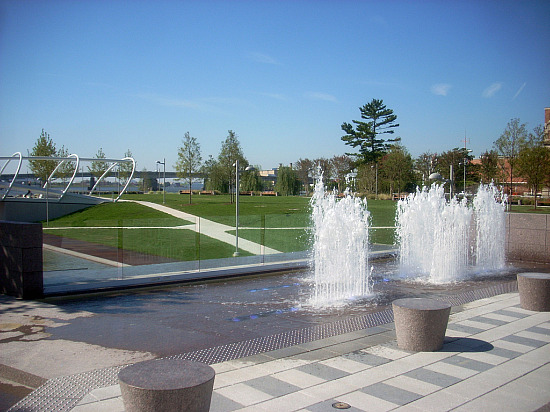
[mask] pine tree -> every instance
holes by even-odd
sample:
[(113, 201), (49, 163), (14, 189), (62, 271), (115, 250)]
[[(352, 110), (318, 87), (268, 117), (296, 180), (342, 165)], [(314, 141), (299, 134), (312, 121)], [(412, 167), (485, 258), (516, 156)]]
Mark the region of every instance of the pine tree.
[(346, 144), (354, 148), (358, 148), (359, 153), (346, 153), (357, 158), (357, 163), (367, 163), (372, 162), (377, 163), (382, 156), (390, 149), (393, 143), (398, 142), (401, 138), (389, 139), (382, 139), (380, 135), (394, 133), (394, 128), (400, 125), (395, 123), (397, 118), (392, 109), (389, 109), (384, 105), (382, 100), (373, 99), (372, 101), (359, 108), (362, 119), (368, 120), (367, 122), (356, 120), (351, 121), (357, 126), (345, 122), (340, 126), (347, 135), (340, 137)]

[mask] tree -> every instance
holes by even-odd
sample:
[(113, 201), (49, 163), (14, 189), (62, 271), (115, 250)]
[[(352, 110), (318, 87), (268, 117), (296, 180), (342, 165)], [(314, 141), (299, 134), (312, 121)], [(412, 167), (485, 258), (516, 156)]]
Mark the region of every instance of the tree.
[[(91, 166), (92, 167), (88, 166), (88, 170), (97, 178), (99, 178), (104, 174), (108, 167), (108, 166), (107, 162), (99, 160), (97, 161), (92, 161)], [(96, 159), (105, 159), (106, 157), (105, 153), (103, 152), (102, 148), (99, 148), (98, 151), (95, 156)]]
[(300, 183), (297, 178), (296, 174), (292, 168), (288, 166), (280, 166), (278, 170), (277, 179), (275, 186), (275, 191), (279, 192), (283, 196), (295, 195), (299, 193), (300, 187)]
[(313, 160), (313, 174), (315, 177), (319, 177), (319, 174), (322, 173), (324, 179), (325, 185), (327, 188), (332, 176), (333, 172), (332, 167), (330, 160), (323, 158), (318, 158)]
[[(59, 176), (63, 179), (65, 179), (73, 174), (74, 170), (76, 167), (76, 163), (73, 162), (77, 160), (68, 160), (64, 161), (62, 165), (58, 169), (55, 174), (59, 173)], [(57, 150), (56, 156), (59, 157), (66, 158), (70, 155), (68, 149), (63, 146)]]
[[(37, 140), (32, 150), (29, 154), (29, 156), (36, 156), (51, 157), (56, 156), (57, 151), (54, 143), (49, 134), (42, 129), (40, 136)], [(53, 160), (29, 160), (29, 166), (32, 172), (44, 185), (56, 166), (57, 162)]]
[(240, 185), (242, 191), (252, 192), (257, 191), (261, 191), (263, 187), (263, 183), (260, 175), (258, 170), (261, 168), (255, 166), (255, 170), (243, 172), (240, 179)]
[(389, 139), (384, 139), (379, 136), (381, 135), (394, 133), (394, 128), (400, 125), (395, 123), (397, 118), (392, 109), (389, 109), (384, 105), (382, 100), (373, 99), (372, 101), (359, 108), (362, 119), (368, 120), (367, 122), (355, 120), (351, 121), (357, 126), (345, 122), (340, 126), (346, 135), (341, 137), (345, 144), (358, 149), (360, 153), (353, 153), (347, 155), (356, 156), (358, 163), (378, 162), (381, 157), (390, 149), (392, 143), (398, 142), (401, 138)]
[[(133, 167), (132, 163), (128, 163), (124, 162), (125, 163), (120, 163), (118, 166), (119, 177), (123, 180), (125, 180), (129, 179), (132, 171), (132, 167)], [(131, 158), (133, 157), (132, 153), (130, 149), (129, 149), (125, 152), (124, 157), (127, 158)]]
[(527, 145), (531, 147), (534, 147), (544, 145), (545, 141), (544, 127), (542, 125), (538, 125), (534, 128), (532, 133), (529, 133)]
[(228, 189), (223, 178), (223, 172), (219, 163), (219, 162), (210, 155), (201, 168), (201, 172), (205, 175), (204, 184), (205, 190), (216, 190), (222, 192), (227, 192)]
[(352, 168), (352, 160), (349, 156), (345, 155), (340, 155), (342, 156), (335, 155), (330, 161), (336, 182), (338, 186), (338, 191), (341, 192), (344, 190), (343, 186), (345, 183), (345, 178), (346, 174), (350, 172)]
[[(458, 186), (457, 181), (461, 181), (460, 176), (464, 175), (465, 160), (467, 164), (474, 158), (466, 148), (455, 148), (445, 152), (438, 156), (436, 170), (444, 177), (452, 180), (454, 192)], [(453, 167), (453, 176), (451, 176), (450, 169), (451, 164)]]
[(513, 118), (508, 123), (507, 127), (498, 139), (494, 142), (494, 146), (497, 152), (502, 156), (501, 163), (502, 168), (505, 169), (505, 162), (508, 161), (509, 167), (510, 188), (509, 190), (510, 196), (512, 193), (514, 171), (520, 151), (526, 146), (527, 142), (528, 136), (525, 124), (521, 124), (519, 118)]
[(357, 167), (356, 186), (356, 190), (361, 193), (376, 193), (376, 172), (374, 163), (362, 163)]
[(542, 187), (544, 183), (548, 182), (550, 174), (550, 149), (549, 149), (541, 144), (533, 147), (525, 147), (519, 154), (517, 161), (518, 172), (525, 178), (535, 197), (535, 210), (537, 205), (537, 193)]
[(437, 164), (437, 154), (429, 151), (423, 153), (417, 157), (414, 163), (414, 167), (417, 173), (422, 184), (425, 184), (428, 180), (429, 176), (433, 173)]
[(189, 187), (189, 205), (192, 201), (192, 183), (193, 179), (192, 175), (200, 170), (202, 159), (200, 151), (200, 146), (195, 137), (190, 136), (189, 132), (186, 132), (183, 139), (183, 145), (178, 148), (178, 160), (175, 166), (178, 177), (187, 180)]
[(295, 164), (295, 171), (299, 180), (302, 182), (306, 195), (309, 195), (309, 177), (314, 175), (312, 171), (313, 165), (313, 161), (307, 158), (305, 159), (300, 158)]
[(480, 155), (480, 160), (481, 160), (479, 173), (481, 181), (486, 183), (495, 182), (500, 182), (503, 177), (502, 169), (499, 165), (499, 157), (497, 151), (493, 149), (494, 150), (486, 151)]
[(381, 168), (382, 176), (386, 179), (389, 186), (389, 192), (391, 196), (397, 190), (400, 197), (402, 191), (406, 190), (414, 182), (413, 163), (412, 158), (405, 147), (399, 144), (395, 144), (390, 150), (388, 154), (381, 159)]
[[(221, 170), (224, 181), (227, 185), (228, 188), (235, 184), (235, 162), (239, 159), (239, 165), (241, 169), (245, 169), (248, 165), (248, 162), (244, 156), (238, 139), (235, 133), (231, 130), (229, 130), (228, 135), (224, 142), (222, 142), (222, 147), (218, 159), (219, 166)], [(231, 192), (231, 203), (234, 203), (234, 192)]]

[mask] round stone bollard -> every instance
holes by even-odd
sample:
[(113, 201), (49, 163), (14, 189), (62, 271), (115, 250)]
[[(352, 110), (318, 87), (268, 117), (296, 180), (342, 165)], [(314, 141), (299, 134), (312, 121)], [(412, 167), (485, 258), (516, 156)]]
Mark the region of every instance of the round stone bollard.
[(550, 311), (550, 274), (544, 273), (521, 273), (517, 275), (518, 288), (520, 299), (520, 304), (523, 309), (545, 312)]
[(209, 412), (215, 374), (214, 369), (205, 364), (186, 360), (168, 359), (160, 359), (141, 362), (123, 368), (118, 375), (124, 406), (126, 412), (139, 412), (180, 411)]
[(442, 348), (451, 307), (451, 305), (445, 302), (423, 298), (406, 298), (396, 300), (392, 302), (398, 347), (405, 350), (414, 351), (435, 351)]

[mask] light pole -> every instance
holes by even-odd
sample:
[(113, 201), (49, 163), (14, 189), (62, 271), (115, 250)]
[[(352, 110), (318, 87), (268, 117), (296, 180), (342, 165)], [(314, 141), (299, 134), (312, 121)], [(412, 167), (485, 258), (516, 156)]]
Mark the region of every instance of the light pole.
[(155, 163), (163, 165), (163, 204), (165, 204), (165, 175), (166, 177), (165, 170), (165, 158), (163, 158), (163, 162), (158, 161)]
[[(236, 200), (236, 219), (235, 224), (236, 228), (235, 241), (235, 251), (233, 255), (234, 257), (238, 257), (240, 254), (238, 250), (238, 243), (239, 235), (238, 237), (239, 219), (239, 176), (241, 171), (239, 168), (239, 160), (237, 159), (233, 165), (235, 166), (236, 180), (235, 190)], [(252, 171), (256, 168), (249, 166), (243, 171)]]

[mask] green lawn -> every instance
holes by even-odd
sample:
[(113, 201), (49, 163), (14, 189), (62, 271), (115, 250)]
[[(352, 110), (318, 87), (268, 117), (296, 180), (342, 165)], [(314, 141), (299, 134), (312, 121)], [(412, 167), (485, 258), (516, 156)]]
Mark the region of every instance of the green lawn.
[(105, 203), (85, 209), (57, 219), (50, 221), (48, 227), (107, 227), (112, 226), (116, 227), (121, 226), (164, 226), (166, 227), (177, 226), (191, 223), (145, 206), (131, 202), (119, 202), (115, 203)]
[[(261, 215), (293, 215), (292, 226), (297, 227), (309, 226), (309, 198), (294, 196), (240, 196), (239, 217), (252, 216), (257, 216), (257, 220), (253, 218), (247, 222), (240, 224), (244, 226), (252, 226), (261, 227)], [(230, 195), (193, 195), (192, 204), (188, 204), (189, 196), (171, 193), (166, 193), (166, 206), (227, 225), (235, 226), (235, 204), (230, 202)], [(143, 195), (125, 195), (123, 199), (134, 200), (144, 200), (162, 205), (163, 197), (161, 193)]]
[(546, 206), (540, 207), (542, 206), (539, 206), (535, 209), (533, 205), (511, 205), (511, 212), (516, 213), (530, 213), (545, 214), (549, 214), (550, 212), (550, 207)]

